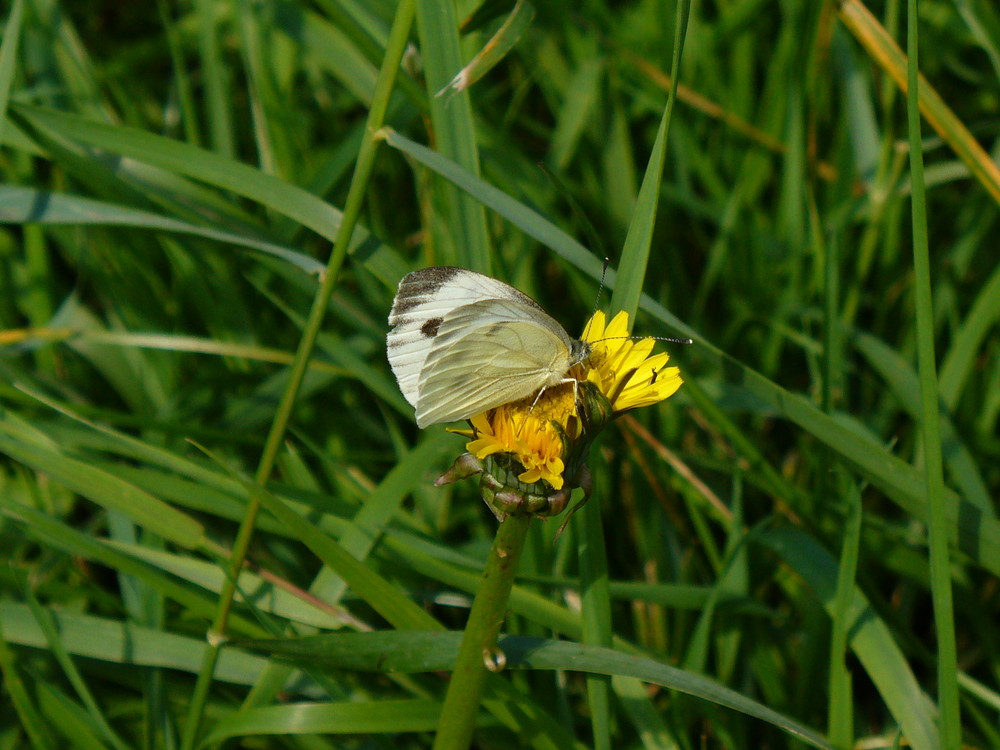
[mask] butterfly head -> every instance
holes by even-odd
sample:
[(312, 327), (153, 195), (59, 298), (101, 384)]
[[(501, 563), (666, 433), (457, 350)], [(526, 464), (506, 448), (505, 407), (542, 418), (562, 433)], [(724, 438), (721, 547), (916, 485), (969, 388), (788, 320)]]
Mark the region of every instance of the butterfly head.
[(592, 352), (592, 346), (590, 342), (574, 339), (571, 341), (570, 354), (570, 361), (572, 366), (586, 362), (589, 358)]

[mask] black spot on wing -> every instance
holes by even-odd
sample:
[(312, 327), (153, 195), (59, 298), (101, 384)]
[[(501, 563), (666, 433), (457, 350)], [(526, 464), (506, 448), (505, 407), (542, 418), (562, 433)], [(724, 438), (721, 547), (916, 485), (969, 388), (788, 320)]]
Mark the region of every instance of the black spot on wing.
[(421, 327), (420, 330), (423, 335), (428, 338), (432, 338), (436, 336), (444, 318), (438, 317), (428, 319)]

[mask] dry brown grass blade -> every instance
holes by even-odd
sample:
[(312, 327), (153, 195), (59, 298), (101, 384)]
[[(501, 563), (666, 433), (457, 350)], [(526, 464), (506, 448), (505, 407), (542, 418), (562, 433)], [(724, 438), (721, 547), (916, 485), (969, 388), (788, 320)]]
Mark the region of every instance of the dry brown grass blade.
[[(918, 96), (920, 111), (926, 120), (944, 140), (995, 200), (1000, 204), (1000, 169), (929, 83), (921, 75)], [(907, 57), (886, 30), (859, 0), (842, 0), (838, 7), (838, 14), (841, 20), (877, 64), (890, 75), (903, 92), (907, 91)]]

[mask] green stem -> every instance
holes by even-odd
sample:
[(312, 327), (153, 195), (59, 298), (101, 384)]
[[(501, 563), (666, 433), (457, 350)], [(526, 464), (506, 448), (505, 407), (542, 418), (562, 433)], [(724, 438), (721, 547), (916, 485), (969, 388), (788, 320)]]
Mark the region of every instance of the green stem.
[[(379, 131), (383, 124), (393, 87), (407, 43), (414, 13), (414, 0), (402, 0), (398, 6), (382, 66), (375, 87), (364, 138), (360, 148), (339, 231), (326, 268), (319, 291), (316, 295), (292, 365), (288, 384), (283, 394), (270, 429), (255, 476), (256, 485), (263, 487), (269, 479), (286, 431), (290, 416), (349, 247), (351, 238), (359, 217), (382, 138)], [(182, 750), (193, 750), (219, 653), (219, 647), (227, 625), (239, 573), (242, 568), (260, 508), (260, 499), (255, 494), (250, 499), (234, 543), (226, 580), (222, 590), (184, 728)]]
[[(612, 618), (606, 547), (601, 516), (601, 503), (592, 500), (580, 510), (581, 522), (577, 527), (578, 557), (582, 595), (582, 608), (583, 642), (588, 645), (611, 648), (613, 644)], [(594, 750), (611, 750), (611, 679), (609, 675), (586, 674), (588, 705), (590, 709)]]
[(916, 337), (921, 396), (921, 419), (927, 499), (929, 507), (928, 527), (930, 560), (930, 579), (938, 652), (938, 694), (942, 747), (948, 750), (959, 750), (961, 734), (957, 660), (948, 543), (950, 534), (943, 477), (939, 396), (934, 339), (934, 323), (927, 229), (927, 213), (918, 100), (918, 17), (916, 0), (909, 0), (907, 37), (908, 75), (907, 106), (911, 172), (914, 269), (914, 298), (916, 310)]
[(500, 524), (475, 596), (444, 703), (440, 724), (433, 746), (434, 750), (466, 750), (470, 745), (488, 673), (487, 663), (496, 664), (498, 655), (494, 653), (499, 632), (505, 614), (519, 559), (532, 518), (527, 516), (510, 516)]

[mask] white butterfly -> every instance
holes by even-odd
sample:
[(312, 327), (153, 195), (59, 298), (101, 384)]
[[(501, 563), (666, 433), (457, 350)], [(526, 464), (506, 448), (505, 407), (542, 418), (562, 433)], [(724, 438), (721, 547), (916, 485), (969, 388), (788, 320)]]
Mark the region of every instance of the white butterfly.
[(388, 359), (404, 397), (415, 407), (417, 426), (467, 419), (491, 408), (524, 398), (566, 380), (566, 371), (589, 356), (590, 344), (574, 339), (532, 299), (516, 289), (493, 278), (466, 269), (444, 266), (416, 270), (402, 278), (387, 322), (394, 327), (387, 336)]

